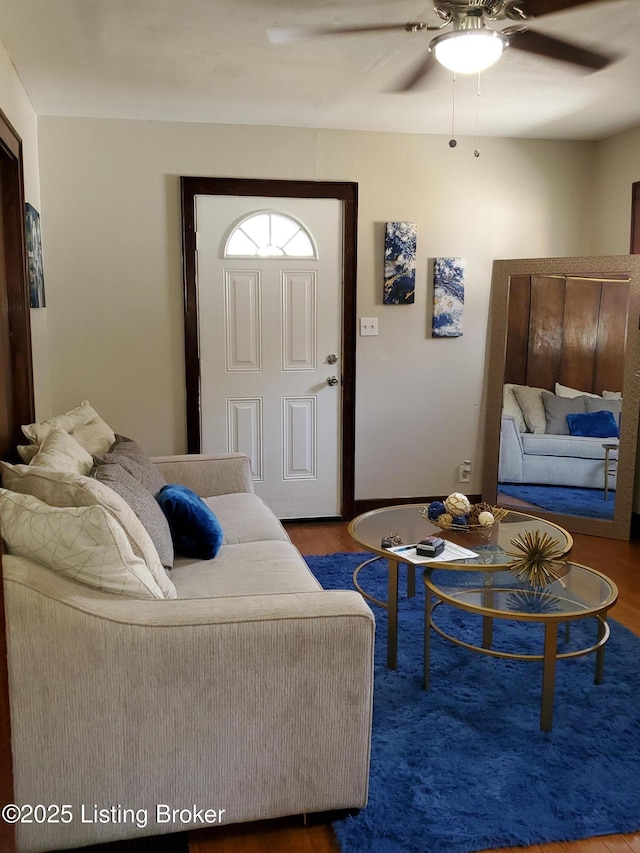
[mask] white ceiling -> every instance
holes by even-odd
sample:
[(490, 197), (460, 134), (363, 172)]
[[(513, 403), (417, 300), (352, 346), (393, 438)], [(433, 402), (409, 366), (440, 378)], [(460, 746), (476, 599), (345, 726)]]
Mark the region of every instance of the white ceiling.
[[(422, 58), (433, 33), (391, 33), (325, 37), (280, 47), (268, 43), (267, 27), (293, 25), (337, 25), (425, 20), (436, 23), (429, 0), (399, 0), (1, 0), (0, 37), (39, 115), (104, 117), (450, 134), (452, 125), (452, 74), (439, 67), (420, 89), (409, 94), (392, 94), (387, 90)], [(455, 134), (580, 139), (599, 139), (640, 123), (640, 0), (603, 0), (599, 3), (543, 17), (536, 29), (623, 57), (604, 71), (588, 75), (568, 65), (509, 49), (496, 66), (481, 75), (479, 99), (476, 77), (459, 77), (456, 85)]]

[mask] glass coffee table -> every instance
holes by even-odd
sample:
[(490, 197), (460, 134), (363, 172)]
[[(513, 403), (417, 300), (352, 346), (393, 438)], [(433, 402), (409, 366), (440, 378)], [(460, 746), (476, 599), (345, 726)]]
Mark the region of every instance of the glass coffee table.
[[(398, 566), (405, 561), (408, 565), (407, 582), (407, 596), (415, 595), (415, 565), (426, 566), (435, 562), (427, 559), (419, 563), (402, 560), (402, 552), (394, 553), (382, 547), (382, 538), (394, 534), (399, 536), (404, 544), (411, 545), (430, 535), (438, 535), (476, 553), (477, 556), (440, 564), (448, 568), (481, 569), (490, 565), (494, 569), (507, 566), (514, 559), (505, 552), (512, 549), (511, 540), (519, 535), (532, 530), (550, 534), (558, 543), (558, 551), (565, 555), (570, 551), (574, 541), (569, 533), (553, 523), (521, 512), (509, 511), (505, 517), (486, 530), (480, 531), (443, 531), (419, 514), (425, 504), (407, 504), (377, 509), (360, 515), (349, 524), (348, 532), (355, 541), (374, 556), (357, 567), (352, 577), (356, 588), (367, 600), (387, 610), (388, 616), (387, 668), (397, 669), (398, 589)], [(387, 600), (383, 601), (368, 594), (361, 584), (359, 576), (366, 567), (381, 559), (386, 560), (388, 572), (388, 587)]]
[[(609, 637), (607, 613), (618, 598), (617, 586), (604, 575), (586, 566), (567, 561), (559, 578), (541, 589), (535, 589), (525, 582), (519, 581), (510, 571), (494, 566), (455, 567), (448, 564), (432, 565), (424, 569), (425, 601), (424, 666), (423, 687), (429, 688), (431, 630), (458, 646), (496, 657), (520, 660), (542, 661), (543, 665), (540, 729), (550, 731), (552, 727), (556, 661), (596, 652), (595, 683), (601, 683), (604, 669), (604, 646)], [(493, 648), (493, 625), (494, 619), (544, 624), (544, 638), (540, 643), (540, 652)], [(470, 625), (463, 627), (465, 639), (446, 631), (434, 621), (434, 612), (439, 606), (456, 608), (481, 618), (481, 646), (467, 637)], [(593, 617), (597, 623), (597, 637), (586, 645), (564, 652), (558, 650), (558, 627), (561, 622), (565, 624), (565, 642), (569, 641), (570, 622)], [(527, 636), (527, 647), (531, 648), (532, 637)]]

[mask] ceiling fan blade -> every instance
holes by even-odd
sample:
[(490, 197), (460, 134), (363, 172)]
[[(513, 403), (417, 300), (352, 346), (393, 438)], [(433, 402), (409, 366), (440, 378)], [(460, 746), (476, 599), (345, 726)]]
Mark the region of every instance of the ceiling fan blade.
[[(595, 2), (611, 2), (611, 0), (517, 0), (509, 4), (513, 8), (521, 10), (524, 14), (524, 17), (532, 17), (537, 18), (549, 14), (581, 6), (591, 5)], [(508, 17), (518, 18), (517, 16), (508, 13)]]
[(292, 43), (310, 38), (335, 35), (347, 35), (376, 32), (393, 31), (416, 31), (427, 29), (427, 25), (420, 22), (412, 23), (406, 23), (359, 25), (342, 27), (312, 26), (273, 27), (266, 30), (270, 43), (278, 45)]
[(590, 50), (580, 46), (530, 29), (522, 30), (516, 29), (510, 32), (508, 28), (505, 32), (509, 37), (509, 47), (577, 65), (593, 70), (599, 70), (605, 68), (614, 61), (615, 57)]
[(426, 55), (399, 84), (394, 86), (392, 92), (407, 92), (413, 89), (433, 70), (437, 63), (433, 54), (429, 51)]

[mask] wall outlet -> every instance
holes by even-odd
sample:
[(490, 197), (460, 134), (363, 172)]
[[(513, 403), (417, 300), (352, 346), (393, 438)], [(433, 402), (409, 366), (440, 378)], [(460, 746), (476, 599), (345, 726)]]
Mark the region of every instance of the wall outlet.
[(378, 335), (378, 320), (377, 316), (372, 318), (360, 318), (360, 336), (374, 336)]
[(471, 466), (472, 464), (470, 460), (466, 460), (459, 465), (459, 483), (466, 483), (470, 482), (471, 478)]

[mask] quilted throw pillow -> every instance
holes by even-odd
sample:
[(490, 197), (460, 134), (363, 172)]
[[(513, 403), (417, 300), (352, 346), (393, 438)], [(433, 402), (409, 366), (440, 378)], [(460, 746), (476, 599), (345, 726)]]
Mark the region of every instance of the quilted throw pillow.
[(88, 401), (84, 401), (81, 405), (63, 415), (40, 422), (22, 426), (22, 432), (31, 444), (39, 445), (43, 442), (52, 426), (56, 425), (69, 434), (91, 455), (107, 452), (115, 440), (115, 434), (111, 429), (92, 407)]
[(89, 473), (93, 464), (93, 458), (72, 436), (54, 424), (39, 447), (35, 446), (36, 452), (30, 463), (33, 467), (42, 467), (58, 471), (63, 471), (85, 475)]
[(106, 509), (98, 505), (77, 507), (51, 507), (32, 496), (0, 489), (0, 528), (8, 553), (28, 558), (76, 581), (98, 590), (139, 599), (163, 599), (164, 595), (143, 560), (135, 555), (123, 530)]
[(215, 558), (222, 543), (224, 534), (216, 516), (201, 498), (185, 486), (170, 484), (162, 488), (156, 498), (167, 518), (171, 532), (176, 552), (188, 557), (206, 560)]
[(144, 526), (127, 503), (114, 490), (90, 477), (28, 465), (13, 465), (0, 461), (3, 487), (15, 492), (31, 495), (51, 507), (81, 507), (98, 505), (105, 509), (124, 532), (135, 555), (143, 560), (166, 598), (177, 598), (177, 592), (160, 561), (158, 553)]

